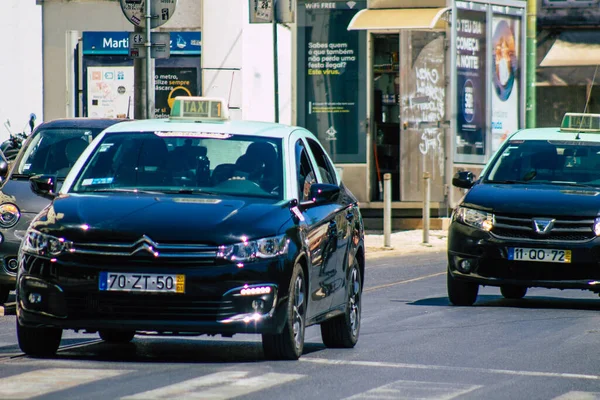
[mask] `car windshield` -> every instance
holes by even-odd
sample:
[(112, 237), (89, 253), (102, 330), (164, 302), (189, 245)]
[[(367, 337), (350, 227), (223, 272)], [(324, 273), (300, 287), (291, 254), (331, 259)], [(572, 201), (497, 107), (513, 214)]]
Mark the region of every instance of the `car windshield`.
[(103, 129), (77, 128), (43, 128), (36, 131), (26, 149), (24, 154), (16, 168), (14, 173), (29, 176), (40, 174), (55, 175), (59, 178), (64, 178), (80, 155), (93, 139)]
[(579, 141), (515, 140), (508, 143), (490, 167), (485, 181), (504, 183), (551, 183), (568, 184), (578, 186), (600, 186), (600, 143)]
[(205, 194), (220, 194), (263, 197), (278, 199), (282, 198), (283, 163), (281, 155), (281, 139), (266, 138), (253, 136), (212, 133), (174, 132), (139, 132), (135, 133), (108, 133), (95, 149), (72, 186), (70, 192), (147, 191), (168, 193)]

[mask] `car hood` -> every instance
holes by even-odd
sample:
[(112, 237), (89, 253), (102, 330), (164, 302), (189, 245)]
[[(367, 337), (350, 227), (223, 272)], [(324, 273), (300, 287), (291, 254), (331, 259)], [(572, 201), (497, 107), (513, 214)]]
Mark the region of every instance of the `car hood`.
[(74, 194), (58, 197), (31, 225), (40, 231), (65, 238), (75, 242), (111, 242), (133, 242), (145, 235), (157, 242), (198, 243), (215, 245), (239, 242), (243, 236), (251, 239), (276, 235), (280, 229), (291, 216), (289, 208), (286, 204), (275, 203), (271, 200), (228, 197), (136, 194), (105, 195), (92, 194), (86, 195)]
[(525, 185), (521, 184), (478, 184), (471, 188), (462, 201), (462, 205), (502, 214), (517, 214), (547, 216), (597, 216), (600, 212), (600, 189), (585, 188), (548, 184)]
[(18, 206), (21, 213), (38, 213), (51, 202), (49, 200), (40, 196), (33, 192), (31, 188), (31, 182), (27, 179), (9, 179), (2, 187), (0, 194), (0, 204), (7, 203), (12, 203)]

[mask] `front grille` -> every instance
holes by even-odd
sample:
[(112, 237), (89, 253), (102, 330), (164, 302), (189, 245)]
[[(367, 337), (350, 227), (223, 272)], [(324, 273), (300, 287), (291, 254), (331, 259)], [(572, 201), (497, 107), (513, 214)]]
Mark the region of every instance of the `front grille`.
[(66, 293), (67, 312), (70, 319), (88, 319), (139, 320), (171, 320), (176, 321), (187, 320), (212, 322), (230, 317), (235, 314), (233, 302), (221, 298), (193, 297), (174, 294), (170, 295), (147, 295), (127, 293)]
[(199, 244), (163, 243), (157, 243), (144, 236), (142, 239), (132, 243), (74, 243), (69, 253), (72, 257), (87, 259), (99, 257), (107, 259), (112, 259), (116, 261), (126, 259), (132, 261), (150, 261), (159, 259), (162, 260), (208, 262), (214, 262), (217, 255), (218, 250), (217, 246)]
[(594, 219), (573, 217), (563, 217), (555, 218), (553, 226), (548, 234), (541, 234), (536, 232), (534, 226), (534, 221), (536, 217), (513, 215), (495, 215), (495, 221), (494, 226), (491, 232), (496, 237), (509, 240), (514, 239), (524, 239), (545, 241), (549, 240), (560, 241), (586, 241), (597, 237), (593, 231)]

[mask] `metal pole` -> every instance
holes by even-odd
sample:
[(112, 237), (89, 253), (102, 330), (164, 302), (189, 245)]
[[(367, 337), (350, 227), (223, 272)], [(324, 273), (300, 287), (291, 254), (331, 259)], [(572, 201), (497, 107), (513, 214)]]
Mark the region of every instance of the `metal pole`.
[(391, 227), (392, 223), (391, 206), (391, 173), (385, 173), (383, 178), (384, 182), (383, 194), (384, 198), (384, 247), (391, 247)]
[(148, 0), (145, 3), (145, 21), (146, 19), (145, 28), (146, 40), (145, 44), (146, 52), (146, 116), (147, 119), (153, 118), (153, 112), (152, 108), (153, 98), (152, 94), (153, 90), (152, 85), (153, 81), (151, 49), (151, 21), (152, 17), (151, 2), (152, 1)]
[(526, 128), (532, 128), (536, 127), (536, 71), (537, 63), (536, 50), (537, 42), (536, 38), (537, 30), (537, 0), (527, 0), (527, 42), (526, 51), (527, 51), (526, 66)]
[(277, 14), (276, 10), (277, 0), (273, 0), (272, 20), (273, 20), (272, 26), (273, 28), (273, 48), (274, 70), (274, 122), (279, 123), (279, 105), (278, 72), (278, 50), (277, 19)]
[(425, 171), (423, 176), (424, 180), (424, 193), (423, 216), (423, 243), (428, 245), (429, 241), (430, 215), (430, 173)]

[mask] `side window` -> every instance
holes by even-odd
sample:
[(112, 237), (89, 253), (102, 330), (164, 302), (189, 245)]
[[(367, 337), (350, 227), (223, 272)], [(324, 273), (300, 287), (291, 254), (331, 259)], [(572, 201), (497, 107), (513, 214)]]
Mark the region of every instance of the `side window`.
[(297, 172), (298, 188), (298, 198), (301, 202), (309, 199), (309, 194), (310, 186), (316, 182), (315, 174), (311, 165), (306, 148), (301, 140), (297, 140), (295, 147), (296, 164), (298, 168)]
[(320, 144), (313, 139), (307, 138), (308, 143), (316, 162), (323, 181), (322, 183), (337, 184), (335, 171)]

